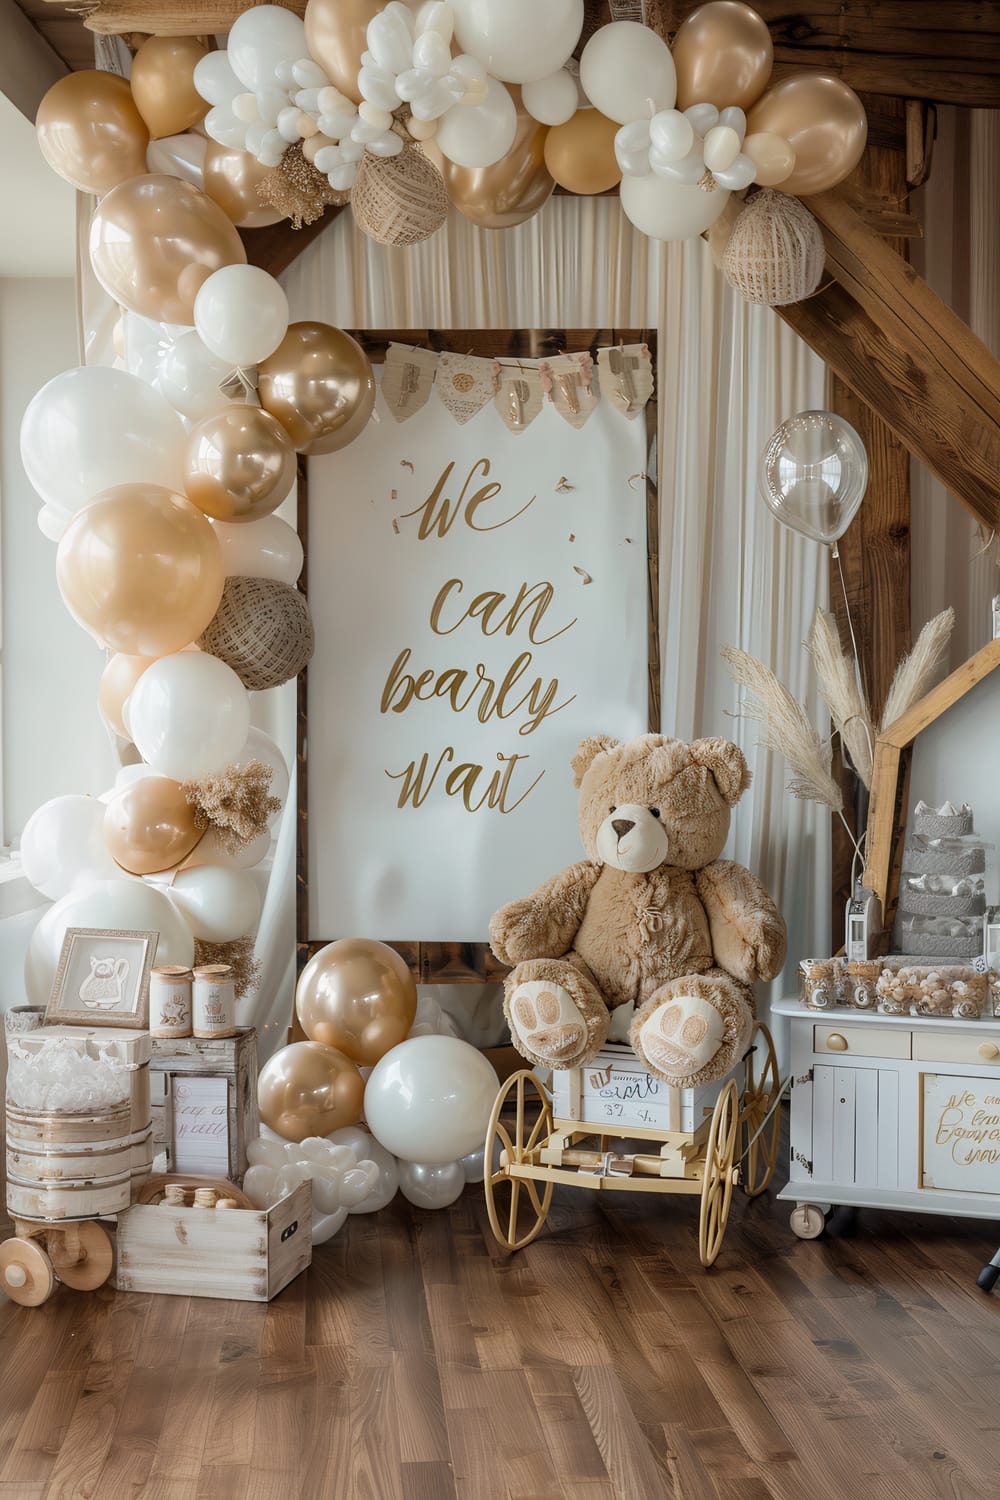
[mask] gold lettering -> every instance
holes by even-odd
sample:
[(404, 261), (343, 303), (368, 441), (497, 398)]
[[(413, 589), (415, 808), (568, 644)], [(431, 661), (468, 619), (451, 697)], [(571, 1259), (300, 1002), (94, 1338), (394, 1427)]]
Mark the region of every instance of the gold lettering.
[[(487, 806), (507, 815), (519, 807), (545, 776), (543, 770), (513, 802), (508, 800), (512, 778), (518, 765), (530, 757), (518, 753), (508, 756), (498, 753), (496, 758), (501, 768), (492, 774), (482, 794), (476, 799), (478, 781), (485, 768), (481, 763), (462, 762), (447, 773), (444, 783), (444, 793), (450, 797), (460, 796), (467, 811), (474, 813)], [(439, 756), (433, 770), (429, 772), (430, 756), (426, 751), (400, 772), (385, 771), (387, 778), (403, 782), (396, 804), (401, 810), (408, 802), (414, 808), (420, 807), (427, 798), (444, 766), (455, 759), (454, 747), (446, 746)]]
[(502, 486), (494, 481), (484, 485), (467, 498), (469, 488), (479, 471), (484, 479), (490, 472), (490, 460), (483, 458), (475, 462), (467, 475), (457, 502), (449, 499), (444, 492), (454, 470), (454, 460), (448, 463), (427, 499), (411, 511), (402, 514), (401, 520), (419, 517), (417, 535), (419, 540), (426, 540), (435, 533), (440, 539), (447, 535), (460, 514), (470, 529), (482, 533), (499, 529), (521, 516), (536, 501), (534, 495), (518, 510), (504, 519), (489, 525), (479, 525), (475, 519), (477, 510), (502, 492)]
[(431, 610), (430, 623), (432, 630), (439, 635), (450, 635), (467, 621), (479, 619), (481, 632), (488, 637), (503, 631), (508, 636), (512, 635), (527, 614), (529, 620), (527, 632), (530, 642), (537, 646), (547, 644), (565, 633), (577, 623), (576, 617), (550, 635), (539, 637), (535, 633), (540, 627), (545, 613), (554, 598), (554, 587), (551, 582), (541, 581), (530, 586), (522, 582), (512, 603), (507, 604), (507, 594), (492, 589), (478, 594), (451, 626), (441, 625), (442, 610), (451, 593), (461, 594), (464, 586), (459, 578), (452, 578), (447, 581), (438, 592)]

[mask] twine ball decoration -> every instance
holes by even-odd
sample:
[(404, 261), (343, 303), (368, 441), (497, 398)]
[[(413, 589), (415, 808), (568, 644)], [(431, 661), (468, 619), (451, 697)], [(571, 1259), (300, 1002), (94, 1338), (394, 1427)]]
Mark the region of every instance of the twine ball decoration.
[(217, 657), (234, 670), (248, 690), (259, 691), (278, 686), (294, 678), (305, 668), (313, 652), (314, 634), (307, 602), (297, 589), (281, 582), (260, 577), (236, 576), (226, 580), (220, 605), (214, 617), (198, 642), (201, 649)]
[(351, 196), (352, 211), (358, 227), (372, 239), (387, 246), (406, 247), (427, 239), (441, 227), (447, 218), (449, 202), (442, 174), (414, 143), (395, 156), (383, 158), (366, 151), (360, 163)]
[(747, 301), (777, 307), (800, 301), (816, 292), (822, 278), (825, 260), (825, 248), (820, 226), (808, 209), (795, 197), (764, 188), (751, 198), (736, 222), (723, 254), (723, 272), (728, 283)]

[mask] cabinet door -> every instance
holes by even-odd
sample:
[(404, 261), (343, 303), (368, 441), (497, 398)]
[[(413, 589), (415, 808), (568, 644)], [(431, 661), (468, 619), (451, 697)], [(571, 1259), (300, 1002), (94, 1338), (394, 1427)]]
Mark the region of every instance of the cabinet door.
[(813, 1111), (813, 1173), (815, 1180), (862, 1187), (896, 1187), (898, 1183), (898, 1078), (893, 1070), (816, 1065), (814, 1069)]

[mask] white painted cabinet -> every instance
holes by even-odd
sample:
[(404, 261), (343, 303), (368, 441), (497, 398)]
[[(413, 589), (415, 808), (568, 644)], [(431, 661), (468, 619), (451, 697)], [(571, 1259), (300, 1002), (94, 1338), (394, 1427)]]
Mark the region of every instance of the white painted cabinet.
[(778, 1197), (796, 1203), (791, 1219), (793, 1230), (805, 1238), (822, 1232), (827, 1208), (836, 1205), (886, 1207), (983, 1217), (1000, 1217), (1000, 1018), (971, 1022), (940, 1018), (891, 1017), (848, 1010), (819, 1013), (791, 1000), (774, 1006), (775, 1014), (788, 1018), (791, 1031), (791, 1092), (790, 1181)]

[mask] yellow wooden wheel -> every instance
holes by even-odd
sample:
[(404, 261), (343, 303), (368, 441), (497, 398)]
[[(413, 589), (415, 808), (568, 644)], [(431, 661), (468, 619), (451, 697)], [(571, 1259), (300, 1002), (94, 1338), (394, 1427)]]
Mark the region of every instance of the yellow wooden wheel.
[(52, 1292), (55, 1282), (53, 1266), (44, 1249), (34, 1240), (17, 1237), (0, 1244), (0, 1285), (13, 1302), (26, 1306), (37, 1306), (44, 1302)]
[[(488, 1127), (485, 1145), (486, 1174), (484, 1181), (487, 1212), (492, 1232), (500, 1245), (511, 1251), (523, 1248), (535, 1238), (545, 1223), (553, 1191), (553, 1183), (512, 1177), (509, 1169), (523, 1162), (531, 1151), (552, 1132), (553, 1123), (549, 1096), (532, 1072), (522, 1070), (511, 1076), (498, 1093)], [(510, 1129), (501, 1117), (511, 1105), (514, 1110), (514, 1120)], [(490, 1169), (499, 1146), (499, 1164), (495, 1170)]]
[(105, 1283), (113, 1266), (113, 1252), (110, 1237), (102, 1225), (95, 1221), (90, 1220), (64, 1226), (48, 1233), (47, 1249), (58, 1279), (66, 1285), (77, 1290), (93, 1290)]
[(728, 1221), (735, 1173), (734, 1167), (740, 1115), (736, 1082), (729, 1078), (718, 1097), (709, 1127), (704, 1164), (699, 1225), (699, 1252), (702, 1265), (711, 1266), (720, 1252)]
[(781, 1111), (775, 1107), (782, 1086), (773, 1039), (767, 1026), (757, 1020), (752, 1034), (750, 1050), (747, 1054), (745, 1084), (741, 1121), (744, 1129), (743, 1144), (744, 1157), (741, 1168), (741, 1184), (746, 1195), (752, 1198), (763, 1192), (769, 1185), (775, 1170), (780, 1146)]

